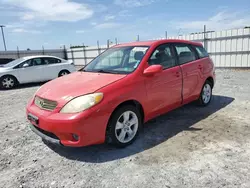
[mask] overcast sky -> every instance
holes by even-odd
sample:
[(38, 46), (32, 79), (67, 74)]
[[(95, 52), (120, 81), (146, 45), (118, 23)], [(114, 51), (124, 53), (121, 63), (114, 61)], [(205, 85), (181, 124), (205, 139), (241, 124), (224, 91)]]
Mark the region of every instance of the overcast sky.
[[(250, 26), (250, 0), (163, 0), (65, 0), (0, 0), (0, 25), (5, 25), (4, 30), (8, 49), (16, 49), (16, 45), (21, 49), (40, 49), (42, 45), (46, 48), (58, 48), (63, 45), (80, 45), (84, 43), (87, 45), (96, 45), (96, 41), (99, 40), (101, 44), (106, 44), (107, 39), (114, 41), (117, 37), (119, 42), (123, 42), (134, 41), (139, 33), (141, 40), (147, 40), (164, 36), (167, 29), (169, 35), (185, 34), (202, 30), (204, 23), (209, 30), (217, 30)], [(0, 37), (0, 50), (3, 50), (2, 39)]]

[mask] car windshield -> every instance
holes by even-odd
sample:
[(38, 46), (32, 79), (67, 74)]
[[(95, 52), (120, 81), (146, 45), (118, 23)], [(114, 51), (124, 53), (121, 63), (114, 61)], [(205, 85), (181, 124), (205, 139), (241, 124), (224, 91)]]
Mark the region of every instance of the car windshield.
[(149, 47), (147, 46), (127, 46), (125, 47), (119, 47), (111, 48), (107, 50), (99, 56), (97, 57), (81, 70), (81, 71), (92, 72), (97, 72), (119, 74), (128, 74), (132, 72), (137, 68), (147, 51)]
[(24, 58), (21, 58), (14, 60), (2, 66), (5, 67), (11, 67), (16, 65), (20, 63), (26, 59)]

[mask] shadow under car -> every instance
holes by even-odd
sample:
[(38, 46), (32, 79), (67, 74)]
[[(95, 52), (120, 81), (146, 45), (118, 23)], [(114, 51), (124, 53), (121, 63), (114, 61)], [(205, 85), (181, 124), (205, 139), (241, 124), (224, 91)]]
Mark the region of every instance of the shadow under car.
[(151, 120), (145, 124), (142, 131), (133, 144), (130, 145), (125, 148), (118, 148), (106, 144), (90, 146), (79, 148), (75, 148), (63, 147), (45, 143), (49, 148), (56, 152), (60, 155), (72, 160), (75, 160), (93, 163), (101, 163), (115, 160), (127, 157), (143, 151), (154, 147), (164, 142), (170, 138), (174, 136), (183, 131), (198, 131), (202, 130), (191, 126), (220, 110), (228, 105), (234, 101), (234, 98), (224, 96), (214, 95), (210, 105), (204, 107), (200, 107), (193, 103), (191, 103)]

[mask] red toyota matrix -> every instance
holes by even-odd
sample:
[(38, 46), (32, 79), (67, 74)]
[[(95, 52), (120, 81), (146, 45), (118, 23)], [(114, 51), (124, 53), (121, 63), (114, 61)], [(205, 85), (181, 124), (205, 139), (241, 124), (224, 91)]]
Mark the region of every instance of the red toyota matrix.
[(212, 96), (212, 91), (215, 81), (215, 72), (214, 65), (208, 54), (200, 43), (181, 40), (159, 40), (155, 41), (137, 42), (117, 45), (107, 50), (96, 58), (90, 63), (79, 71), (56, 79), (45, 84), (37, 90), (34, 96), (29, 102), (26, 110), (28, 119), (31, 123), (31, 129), (45, 141), (66, 146), (77, 147), (107, 142), (122, 147), (126, 146), (132, 143), (136, 138), (142, 125), (149, 120), (192, 101), (197, 101), (200, 105), (205, 106), (210, 103)]

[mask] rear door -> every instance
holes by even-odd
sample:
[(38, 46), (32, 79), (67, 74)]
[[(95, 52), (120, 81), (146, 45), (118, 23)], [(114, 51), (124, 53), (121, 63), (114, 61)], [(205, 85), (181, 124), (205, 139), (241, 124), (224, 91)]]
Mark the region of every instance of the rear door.
[(45, 65), (44, 74), (46, 75), (46, 79), (49, 80), (50, 80), (54, 79), (58, 77), (60, 71), (64, 69), (63, 68), (64, 65), (61, 60), (56, 58), (50, 57), (45, 57), (43, 58), (42, 58)]
[[(210, 58), (208, 53), (207, 52), (203, 47), (204, 46), (193, 46), (193, 47), (196, 51), (198, 55), (201, 62), (200, 65), (200, 67), (202, 71), (202, 73), (204, 77), (204, 79), (206, 79), (214, 68), (214, 66), (213, 62)], [(205, 80), (204, 81), (205, 83)]]
[(183, 89), (182, 93), (183, 97), (183, 103), (187, 103), (192, 101), (196, 99), (199, 95), (203, 84), (202, 80), (203, 76), (202, 71), (202, 62), (198, 57), (197, 53), (196, 52), (191, 45), (183, 43), (177, 43), (179, 44), (174, 44), (179, 65), (180, 65), (183, 76)]

